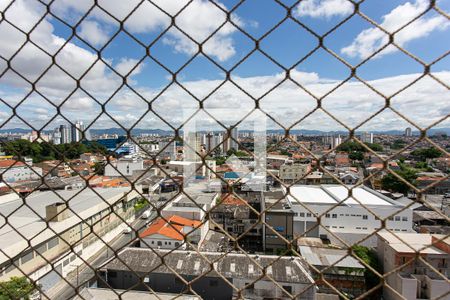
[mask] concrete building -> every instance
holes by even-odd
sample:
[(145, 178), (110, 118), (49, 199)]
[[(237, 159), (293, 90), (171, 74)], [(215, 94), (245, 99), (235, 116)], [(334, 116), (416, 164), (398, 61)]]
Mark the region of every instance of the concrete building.
[(174, 141), (160, 141), (158, 144), (159, 156), (161, 159), (174, 160), (177, 158), (177, 151), (176, 142)]
[[(318, 247), (302, 245), (298, 247), (298, 251), (308, 264), (314, 267), (323, 274), (323, 278), (330, 284), (338, 290), (343, 293), (357, 297), (364, 293), (366, 288), (364, 275), (365, 267), (355, 258), (349, 255), (347, 250), (338, 249), (327, 247)], [(315, 272), (311, 267), (311, 272), (313, 277), (316, 281), (320, 293), (335, 294), (335, 291), (321, 279), (320, 273)]]
[(51, 139), (53, 143), (53, 144), (57, 145), (61, 144), (61, 133), (59, 128), (55, 128), (52, 134), (52, 139)]
[[(225, 256), (219, 252), (202, 252), (202, 253), (173, 250), (156, 250), (140, 248), (127, 248), (118, 253), (118, 258), (111, 258), (99, 271), (99, 275), (103, 280), (98, 281), (99, 287), (111, 287), (117, 289), (147, 290), (150, 288), (157, 293), (187, 293), (186, 286), (183, 280), (176, 276), (171, 269), (188, 282), (196, 278), (190, 287), (203, 299), (213, 299), (220, 300), (241, 298), (250, 299), (292, 299), (292, 295), (299, 295), (294, 299), (315, 299), (316, 293), (314, 282), (303, 259), (299, 257), (283, 257), (260, 255), (252, 255), (252, 259), (256, 260), (260, 266), (267, 269), (267, 275), (263, 275), (262, 269), (251, 260), (247, 254), (229, 253)], [(234, 288), (220, 276), (224, 276), (235, 288), (244, 290), (239, 296)], [(164, 264), (161, 263), (161, 256), (164, 256)], [(209, 262), (213, 262), (212, 269)]]
[(409, 127), (408, 126), (405, 130), (404, 136), (407, 137), (411, 137), (412, 135), (412, 129)]
[(0, 175), (2, 176), (2, 180), (9, 183), (17, 182), (22, 181), (37, 180), (41, 178), (43, 174), (42, 168), (35, 166), (34, 167), (31, 159), (27, 159), (23, 162), (12, 159), (8, 159), (4, 160), (0, 160)]
[(115, 151), (115, 152), (119, 154), (130, 155), (134, 155), (139, 153), (140, 151), (140, 147), (133, 142), (131, 141), (127, 141), (119, 146)]
[[(397, 237), (391, 233), (386, 231), (378, 233), (377, 253), (385, 273), (389, 272), (399, 267), (400, 269), (386, 277), (386, 283), (398, 293), (395, 293), (389, 289), (384, 288), (384, 297), (387, 299), (406, 299), (410, 300), (423, 299), (441, 299), (446, 300), (450, 299), (450, 286), (448, 282), (450, 271), (450, 237), (443, 235), (424, 234), (414, 233), (395, 233)], [(423, 262), (417, 258), (417, 252), (420, 252), (420, 257), (441, 274), (438, 274)]]
[(239, 237), (239, 245), (248, 252), (263, 251), (263, 226), (262, 222), (258, 222), (258, 215), (261, 211), (261, 196), (260, 192), (249, 192), (245, 194), (239, 194), (237, 198), (234, 194), (222, 194), (221, 198), (217, 200), (214, 207), (211, 211), (210, 216), (214, 221), (212, 230), (224, 231), (233, 237)]
[(340, 175), (339, 178), (343, 184), (344, 183), (346, 185), (353, 185), (357, 184), (360, 179), (359, 175), (357, 173), (349, 171)]
[(231, 130), (231, 139), (229, 139), (230, 147), (230, 149), (234, 149), (237, 150), (239, 149), (238, 138), (238, 128), (236, 127)]
[(373, 133), (367, 132), (363, 132), (360, 137), (360, 141), (364, 143), (373, 143), (374, 139), (373, 138)]
[(185, 183), (192, 181), (196, 179), (212, 179), (216, 178), (215, 172), (216, 172), (216, 160), (205, 160), (205, 164), (200, 161), (178, 161), (172, 160), (166, 164), (169, 170), (175, 172), (180, 175), (184, 175)]
[[(292, 242), (294, 235), (293, 228), (293, 221), (295, 213), (291, 210), (284, 209), (270, 208), (265, 214), (264, 234), (263, 238), (264, 250), (266, 254), (271, 252), (276, 253), (280, 251), (288, 249), (288, 245), (286, 241)], [(294, 243), (295, 246), (295, 240)]]
[(223, 136), (221, 133), (217, 133), (209, 132), (211, 133), (203, 134), (202, 137), (201, 142), (205, 149), (208, 155), (221, 154), (223, 154), (224, 145), (222, 144), (223, 140)]
[(218, 193), (203, 193), (204, 188), (197, 185), (192, 185), (192, 186), (185, 188), (184, 192), (189, 195), (189, 199), (184, 193), (179, 195), (174, 199), (167, 198), (168, 202), (161, 211), (161, 215), (167, 219), (174, 215), (189, 219), (203, 221), (205, 216), (205, 212), (209, 211), (216, 201), (218, 197)]
[(333, 135), (327, 135), (322, 137), (322, 143), (329, 146), (331, 150), (332, 149), (335, 148), (341, 144), (342, 142), (342, 138), (340, 134), (336, 135), (332, 134)]
[(82, 121), (76, 121), (76, 123), (75, 124), (71, 124), (71, 141), (74, 142), (80, 142), (83, 136), (83, 132), (85, 129), (85, 127)]
[[(87, 189), (83, 190), (36, 192), (30, 195), (26, 199), (28, 207), (22, 205), (24, 201), (15, 194), (11, 194), (0, 197), (0, 215), (9, 215), (7, 225), (4, 220), (0, 221), (0, 250), (0, 281), (7, 280), (13, 276), (21, 276), (25, 275), (39, 283), (45, 292), (70, 272), (83, 263), (80, 257), (87, 260), (121, 232), (127, 226), (118, 216), (130, 223), (135, 219), (134, 205), (138, 197), (138, 193), (127, 188), (115, 188), (113, 189)], [(68, 206), (60, 199), (68, 199)], [(110, 213), (112, 205), (114, 213)], [(50, 261), (54, 268), (46, 262)], [(20, 267), (20, 271), (15, 267)], [(103, 241), (99, 240), (98, 235)]]
[[(348, 197), (347, 187), (340, 185), (321, 185), (317, 186), (307, 185), (290, 186), (290, 192), (286, 195), (286, 199), (289, 204), (289, 208), (295, 212), (294, 221), (294, 235), (304, 235), (314, 237), (326, 237), (339, 243), (339, 241), (332, 236), (335, 235), (347, 242), (352, 244), (362, 239), (382, 226), (380, 218), (389, 218), (386, 222), (386, 227), (395, 232), (412, 232), (412, 210), (408, 208), (400, 212), (396, 212), (402, 210), (405, 206), (367, 187), (356, 187), (352, 189), (353, 197)], [(365, 240), (362, 244), (366, 246), (376, 246), (376, 237), (374, 236)], [(318, 226), (318, 220), (314, 214), (320, 215), (324, 214), (321, 219), (322, 226)], [(331, 231), (333, 235), (327, 231)]]
[(110, 163), (106, 164), (104, 171), (104, 176), (117, 177), (128, 177), (133, 176), (133, 172), (144, 170), (144, 163), (142, 159), (132, 158), (123, 158)]
[(293, 163), (286, 163), (281, 166), (280, 165), (279, 176), (280, 180), (284, 182), (285, 183), (293, 183), (298, 181), (304, 177), (309, 171), (310, 173), (311, 168), (309, 164)]
[(60, 125), (59, 130), (61, 136), (60, 143), (60, 144), (64, 144), (69, 143), (72, 141), (71, 134), (71, 130), (65, 125)]
[(141, 247), (146, 248), (171, 249), (185, 249), (188, 245), (185, 244), (185, 238), (189, 240), (190, 243), (197, 244), (201, 241), (201, 235), (200, 226), (202, 225), (201, 221), (188, 219), (175, 215), (174, 215), (167, 219), (167, 221), (162, 218), (157, 219), (149, 225), (147, 229), (140, 233), (141, 243)]

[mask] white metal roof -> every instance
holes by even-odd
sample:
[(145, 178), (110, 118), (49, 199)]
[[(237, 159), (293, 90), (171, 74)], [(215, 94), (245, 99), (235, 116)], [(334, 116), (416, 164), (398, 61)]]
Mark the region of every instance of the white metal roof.
[[(0, 218), (0, 249), (8, 255), (13, 256), (27, 248), (29, 240), (33, 246), (52, 238), (57, 233), (63, 232), (87, 218), (108, 207), (108, 204), (114, 203), (123, 197), (125, 193), (129, 191), (130, 187), (121, 187), (119, 188), (96, 188), (94, 193), (92, 189), (78, 190), (68, 190), (53, 192), (54, 191), (37, 192), (33, 193), (25, 198), (26, 207), (23, 200), (17, 197), (6, 202), (0, 202), (0, 215), (8, 216), (8, 220), (7, 225), (4, 218)], [(46, 212), (45, 207), (56, 202), (63, 202), (62, 198), (68, 202), (69, 206), (79, 217), (70, 212), (70, 217), (60, 222), (53, 222), (49, 223), (52, 230), (46, 228), (45, 218)], [(2, 253), (0, 253), (0, 264), (8, 258)], [(137, 194), (134, 190), (129, 196)], [(21, 237), (22, 234), (25, 238)]]
[[(314, 204), (334, 204), (348, 198), (348, 189), (341, 185), (298, 185), (290, 187), (290, 193), (287, 197), (290, 202), (295, 205), (298, 202)], [(344, 201), (342, 204), (349, 205), (359, 205), (361, 204), (369, 206), (393, 206), (394, 204), (386, 197), (366, 187), (355, 187), (352, 191), (353, 196)], [(285, 194), (286, 190), (284, 190)]]

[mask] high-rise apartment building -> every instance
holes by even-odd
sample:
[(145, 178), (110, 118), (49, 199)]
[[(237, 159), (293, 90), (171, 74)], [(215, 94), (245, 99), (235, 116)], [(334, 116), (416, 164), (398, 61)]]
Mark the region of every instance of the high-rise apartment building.
[(61, 143), (61, 133), (59, 128), (55, 128), (55, 129), (52, 134), (52, 138), (53, 144), (57, 145)]
[(412, 129), (409, 127), (408, 126), (405, 130), (404, 136), (405, 135), (407, 137), (411, 137), (412, 135)]
[(364, 143), (373, 143), (373, 139), (374, 139), (373, 133), (365, 132), (364, 131), (361, 135), (360, 140)]
[(83, 136), (82, 132), (83, 132), (85, 128), (83, 122), (81, 121), (77, 121), (76, 123), (71, 125), (71, 141), (74, 142), (80, 142)]
[(59, 129), (61, 137), (60, 142), (62, 144), (70, 143), (72, 139), (71, 138), (71, 130), (67, 127), (69, 126), (64, 125), (60, 125)]

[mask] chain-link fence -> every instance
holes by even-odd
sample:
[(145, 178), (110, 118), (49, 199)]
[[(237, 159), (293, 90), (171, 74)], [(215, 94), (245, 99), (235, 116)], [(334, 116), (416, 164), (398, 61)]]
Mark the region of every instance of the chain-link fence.
[[(85, 299), (133, 298), (280, 299), (449, 299), (449, 221), (450, 163), (448, 137), (433, 130), (448, 125), (448, 77), (445, 71), (449, 43), (422, 45), (418, 54), (405, 46), (405, 30), (417, 34), (436, 21), (444, 32), (450, 23), (444, 1), (418, 1), (400, 6), (389, 14), (406, 14), (399, 25), (376, 21), (368, 1), (232, 1), (228, 3), (195, 0), (176, 3), (148, 0), (110, 3), (106, 1), (0, 1), (0, 76), (2, 173), (0, 272), (0, 298)], [(329, 41), (346, 31), (351, 31), (355, 18), (371, 27), (360, 38), (376, 40), (355, 64), (348, 59), (357, 45), (339, 53)], [(415, 76), (384, 81), (368, 80), (367, 69), (396, 68), (396, 60), (381, 66), (381, 55), (396, 51), (416, 66)], [(344, 70), (342, 80), (327, 81), (323, 90), (299, 71), (320, 53), (320, 59), (335, 61), (329, 67)], [(303, 17), (300, 11), (327, 5), (342, 18), (325, 29)], [(282, 72), (272, 82), (263, 76), (251, 83), (238, 75), (240, 68), (257, 56), (267, 64), (249, 63), (254, 70), (276, 69)], [(246, 5), (250, 16), (262, 4), (266, 22), (258, 35), (252, 33), (252, 23), (239, 17)], [(408, 127), (405, 133), (371, 135), (367, 129), (376, 121)], [(415, 87), (428, 102), (428, 106), (399, 106), (397, 99)], [(302, 31), (300, 56), (286, 63), (288, 40), (296, 38), (296, 31)], [(206, 64), (221, 76), (212, 81), (185, 81), (184, 76), (208, 72)], [(234, 52), (229, 34), (235, 34), (247, 49), (236, 61), (226, 61)], [(144, 65), (152, 67), (141, 79), (156, 82), (151, 92), (134, 84)], [(426, 116), (428, 111), (441, 111), (439, 116), (419, 125), (406, 108)], [(304, 134), (304, 124), (326, 128), (328, 133)], [(287, 98), (286, 86), (294, 99), (310, 103), (299, 111)], [(139, 132), (149, 119), (161, 130), (145, 134)], [(286, 26), (296, 27), (281, 41), (271, 38)], [(161, 56), (168, 49), (189, 57), (183, 60)], [(443, 52), (431, 59), (423, 59), (430, 45)], [(335, 109), (346, 101), (359, 112), (339, 112)], [(114, 61), (110, 56), (124, 53), (134, 53), (136, 58)], [(438, 89), (444, 102), (432, 98), (431, 88)], [(362, 101), (370, 106), (357, 106), (350, 98), (362, 96)], [(109, 25), (106, 35), (92, 17)], [(205, 131), (201, 126), (207, 119), (217, 127)], [(265, 125), (252, 131), (248, 128), (263, 120)], [(118, 128), (108, 132), (104, 123)], [(340, 91), (355, 88), (353, 95)], [(267, 11), (279, 11), (276, 19)], [(412, 8), (419, 12), (408, 19)], [(227, 97), (229, 90), (238, 100)]]

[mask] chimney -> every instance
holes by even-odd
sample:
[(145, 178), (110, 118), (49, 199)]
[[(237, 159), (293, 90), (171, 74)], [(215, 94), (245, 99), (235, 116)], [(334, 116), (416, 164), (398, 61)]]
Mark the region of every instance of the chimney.
[(46, 221), (49, 222), (58, 222), (68, 218), (69, 216), (69, 210), (66, 210), (67, 206), (65, 203), (61, 202), (57, 202), (46, 206)]

